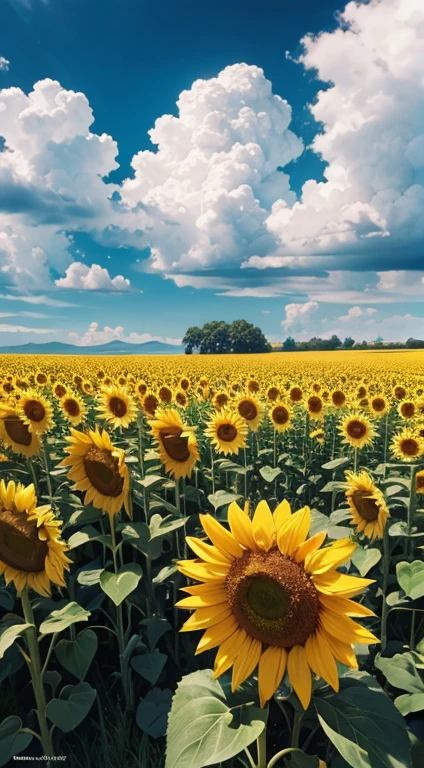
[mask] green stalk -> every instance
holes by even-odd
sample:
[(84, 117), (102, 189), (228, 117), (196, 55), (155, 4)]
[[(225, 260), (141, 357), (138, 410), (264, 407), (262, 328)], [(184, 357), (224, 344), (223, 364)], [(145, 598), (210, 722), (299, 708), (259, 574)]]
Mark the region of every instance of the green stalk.
[[(117, 618), (117, 633), (121, 675), (123, 689), (126, 706), (130, 709), (132, 706), (132, 687), (129, 667), (124, 662), (125, 640), (125, 636), (123, 620), (122, 603), (116, 606)], [(117, 559), (117, 554), (118, 548), (116, 542), (115, 519), (115, 515), (109, 515), (112, 543), (112, 551), (114, 570), (116, 576), (119, 571)]]
[(33, 463), (32, 457), (29, 457), (27, 460), (28, 467), (30, 471), (36, 494), (38, 495), (38, 482), (35, 470)]
[(53, 492), (51, 480), (49, 473), (49, 463), (47, 449), (45, 444), (43, 444), (42, 456), (43, 458), (43, 463), (46, 475), (46, 482), (48, 491), (48, 495), (51, 497), (53, 496)]
[(385, 525), (383, 535), (383, 572), (382, 595), (383, 602), (382, 606), (381, 625), (380, 638), (381, 636), (381, 648), (383, 652), (387, 644), (387, 622), (389, 610), (389, 606), (387, 602), (387, 593), (390, 563), (390, 548), (387, 525)]
[(411, 553), (411, 536), (414, 519), (417, 498), (416, 497), (416, 491), (415, 487), (416, 483), (415, 477), (417, 469), (412, 466), (410, 470), (410, 482), (411, 486), (410, 490), (410, 494), (407, 512), (407, 555), (409, 556)]
[(210, 451), (211, 469), (212, 489), (212, 493), (214, 496), (215, 492), (215, 477), (214, 462), (214, 458), (212, 445), (210, 445)]
[(266, 726), (263, 730), (257, 739), (257, 768), (266, 768), (267, 763), (266, 762)]
[[(44, 755), (48, 757), (54, 757), (54, 751), (46, 716), (46, 700), (42, 677), (41, 663), (36, 630), (34, 625), (26, 631), (25, 636), (29, 657), (28, 666), (30, 673), (36, 704), (36, 709)], [(26, 587), (22, 590), (21, 599), (22, 609), (26, 623), (35, 624), (32, 608), (28, 593), (28, 588)]]
[(304, 755), (306, 754), (302, 750), (297, 748), (290, 747), (282, 750), (275, 754), (272, 759), (268, 762), (267, 768), (274, 768), (280, 758), (284, 757), (290, 754), (290, 753), (297, 752)]
[(294, 713), (294, 720), (292, 733), (291, 748), (299, 748), (299, 740), (301, 725), (304, 713), (300, 714), (296, 711)]

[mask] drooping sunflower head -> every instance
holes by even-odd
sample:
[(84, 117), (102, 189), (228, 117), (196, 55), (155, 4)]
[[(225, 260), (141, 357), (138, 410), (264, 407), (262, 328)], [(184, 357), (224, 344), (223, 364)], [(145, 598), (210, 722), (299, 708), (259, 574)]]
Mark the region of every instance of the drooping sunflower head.
[(372, 424), (360, 411), (347, 416), (340, 421), (338, 429), (343, 438), (342, 442), (350, 445), (356, 449), (360, 449), (367, 445), (371, 445), (376, 433)]
[(13, 581), (19, 594), (27, 585), (42, 595), (50, 595), (50, 582), (65, 587), (64, 573), (69, 567), (70, 560), (66, 555), (67, 547), (60, 537), (60, 522), (55, 517), (49, 505), (37, 508), (37, 499), (33, 484), (26, 487), (11, 481), (7, 484), (1, 479), (0, 484), (0, 571), (4, 576), (6, 584)]
[(39, 435), (43, 434), (51, 429), (53, 425), (53, 410), (50, 402), (44, 396), (33, 390), (28, 390), (22, 396), (19, 401), (19, 405), (17, 410), (19, 415), (23, 422), (27, 425), (30, 432)]
[(282, 401), (278, 401), (270, 408), (269, 415), (273, 424), (274, 428), (279, 432), (283, 432), (289, 428), (291, 424), (292, 415), (290, 406)]
[(380, 418), (388, 412), (389, 408), (389, 401), (385, 396), (381, 394), (377, 394), (369, 398), (369, 406), (372, 413), (376, 418)]
[(416, 493), (421, 495), (424, 494), (424, 470), (421, 470), (415, 474), (415, 489)]
[(104, 418), (115, 430), (119, 427), (127, 428), (132, 422), (136, 420), (136, 407), (127, 390), (119, 386), (113, 385), (109, 387), (103, 387), (99, 395), (99, 404), (97, 409), (101, 418)]
[(245, 419), (248, 425), (253, 431), (257, 431), (260, 425), (263, 415), (264, 407), (256, 397), (252, 396), (243, 396), (237, 400), (236, 405), (237, 410), (240, 416)]
[(347, 485), (346, 496), (351, 511), (352, 517), (350, 524), (355, 526), (357, 532), (362, 533), (371, 540), (378, 538), (382, 538), (385, 525), (389, 516), (389, 512), (383, 494), (373, 481), (369, 474), (365, 470), (358, 473), (346, 472)]
[(411, 400), (402, 400), (399, 404), (398, 408), (398, 412), (401, 417), (406, 420), (410, 420), (415, 418), (417, 414), (417, 408), (415, 403)]
[(336, 569), (350, 557), (357, 545), (346, 538), (324, 548), (325, 531), (307, 539), (311, 521), (310, 509), (306, 507), (292, 514), (288, 502), (282, 501), (272, 514), (266, 501), (260, 501), (252, 518), (233, 501), (228, 510), (229, 530), (210, 515), (200, 515), (202, 526), (211, 543), (189, 536), (186, 541), (198, 559), (178, 562), (178, 569), (189, 578), (203, 583), (182, 589), (189, 595), (177, 603), (177, 607), (195, 610), (181, 631), (206, 630), (198, 644), (196, 653), (218, 647), (214, 668), (215, 679), (232, 667), (232, 690), (236, 689), (257, 669), (261, 707), (273, 696), (287, 670), (293, 688), (305, 709), (309, 706), (312, 690), (312, 672), (325, 680), (337, 691), (339, 683), (336, 661), (357, 669), (357, 661), (350, 644), (361, 642), (376, 643), (376, 636), (351, 619), (349, 615), (362, 616), (374, 615), (366, 607), (348, 600), (362, 591), (372, 581), (342, 574)]
[(148, 422), (158, 447), (159, 454), (166, 471), (171, 473), (175, 478), (190, 477), (195, 464), (199, 457), (197, 442), (194, 432), (195, 428), (183, 424), (180, 414), (176, 409), (158, 407), (155, 414), (155, 419)]
[(74, 483), (73, 489), (85, 492), (84, 504), (92, 503), (94, 507), (114, 516), (123, 506), (129, 514), (129, 475), (127, 466), (125, 462), (125, 452), (113, 445), (107, 432), (98, 430), (90, 430), (86, 433), (71, 428), (71, 435), (67, 439), (69, 445), (66, 450), (69, 455), (58, 465), (68, 467), (68, 476)]
[(248, 431), (248, 427), (245, 419), (241, 417), (239, 413), (228, 408), (223, 408), (210, 419), (205, 430), (205, 435), (209, 438), (217, 451), (226, 455), (233, 453), (238, 454), (240, 449), (245, 447)]
[(17, 408), (11, 406), (7, 404), (0, 403), (0, 440), (7, 446), (11, 448), (16, 453), (28, 457), (36, 455), (40, 452), (40, 438), (35, 432), (31, 432), (28, 425), (23, 419)]
[(148, 417), (153, 417), (159, 405), (159, 400), (153, 392), (147, 391), (145, 395), (141, 399), (143, 409)]
[(69, 393), (60, 399), (60, 406), (62, 411), (67, 419), (74, 427), (79, 425), (84, 420), (86, 413), (86, 407), (82, 399), (76, 395)]
[(392, 455), (399, 459), (406, 462), (410, 462), (420, 458), (424, 453), (424, 440), (416, 432), (409, 428), (407, 428), (394, 435), (391, 442), (390, 447)]

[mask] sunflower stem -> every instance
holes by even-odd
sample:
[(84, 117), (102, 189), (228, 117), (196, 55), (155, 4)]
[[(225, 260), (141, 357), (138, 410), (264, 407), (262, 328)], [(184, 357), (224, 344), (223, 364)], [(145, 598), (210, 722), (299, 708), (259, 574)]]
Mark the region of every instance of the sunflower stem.
[(52, 653), (58, 634), (59, 633), (53, 633), (49, 646), (48, 650), (41, 673), (41, 679), (43, 680)]
[(303, 718), (303, 713), (301, 714), (296, 711), (294, 713), (294, 718), (291, 743), (291, 748), (299, 748), (299, 740), (302, 720)]
[(267, 765), (266, 760), (266, 728), (265, 726), (261, 733), (257, 739), (257, 768), (266, 768)]
[(215, 492), (215, 477), (214, 462), (214, 458), (212, 445), (210, 445), (210, 451), (211, 469), (212, 489), (212, 493), (214, 496)]
[(358, 449), (356, 448), (355, 447), (353, 451), (354, 455), (354, 473), (358, 472), (357, 471), (358, 457)]
[(49, 462), (47, 449), (44, 443), (42, 452), (44, 469), (45, 469), (47, 489), (48, 490), (48, 494), (51, 498), (53, 496), (53, 492), (51, 480), (49, 472)]
[(411, 650), (413, 651), (415, 646), (415, 625), (416, 615), (415, 610), (412, 610), (411, 626), (410, 633), (410, 638), (409, 645)]
[(387, 644), (387, 622), (389, 610), (389, 606), (387, 602), (387, 593), (390, 564), (390, 548), (387, 525), (385, 525), (383, 535), (383, 572), (382, 595), (383, 602), (382, 606), (381, 625), (381, 630), (380, 634), (381, 638), (381, 646), (383, 653)]
[(21, 601), (25, 622), (33, 625), (25, 632), (25, 638), (28, 650), (30, 660), (28, 664), (36, 705), (37, 716), (40, 728), (40, 737), (45, 757), (54, 757), (54, 751), (46, 717), (46, 700), (42, 677), (41, 663), (38, 643), (33, 611), (28, 593), (28, 588), (24, 587), (21, 596)]
[(245, 501), (249, 500), (248, 499), (248, 483), (247, 462), (247, 451), (245, 447), (244, 452), (244, 493)]
[[(119, 654), (121, 677), (125, 702), (128, 709), (132, 709), (132, 690), (131, 675), (129, 667), (124, 661), (125, 641), (125, 636), (123, 620), (122, 603), (116, 606), (117, 620), (117, 634)], [(116, 542), (115, 515), (109, 515), (112, 544), (112, 551), (114, 570), (116, 575), (119, 573), (117, 555), (118, 548)]]
[(275, 754), (268, 763), (266, 768), (272, 768), (276, 765), (280, 758), (282, 758), (294, 752), (298, 752), (302, 754), (305, 754), (300, 748), (289, 747), (282, 750)]
[(38, 482), (35, 470), (33, 463), (32, 457), (27, 458), (28, 467), (30, 471), (36, 494), (38, 495)]
[(414, 519), (416, 503), (416, 487), (415, 489), (416, 482), (415, 478), (416, 472), (416, 468), (412, 466), (410, 470), (410, 494), (407, 512), (407, 555), (409, 556), (411, 553), (411, 538), (412, 530)]

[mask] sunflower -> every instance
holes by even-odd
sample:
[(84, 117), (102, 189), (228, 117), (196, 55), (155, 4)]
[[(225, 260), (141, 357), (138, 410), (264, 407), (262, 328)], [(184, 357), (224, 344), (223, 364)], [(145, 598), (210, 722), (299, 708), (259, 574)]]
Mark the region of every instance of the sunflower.
[(240, 449), (245, 447), (248, 430), (246, 422), (238, 413), (227, 408), (225, 408), (215, 414), (206, 425), (205, 435), (211, 439), (216, 451), (223, 453), (226, 455), (233, 453), (238, 454)]
[(155, 419), (148, 422), (155, 440), (158, 444), (158, 449), (161, 460), (165, 467), (165, 471), (173, 474), (175, 478), (190, 477), (194, 466), (199, 457), (197, 442), (194, 432), (195, 428), (183, 424), (181, 417), (177, 410), (172, 408), (166, 409), (158, 406), (155, 415)]
[(259, 384), (257, 380), (253, 378), (247, 381), (246, 390), (249, 393), (254, 394), (258, 392), (260, 388)]
[(290, 400), (294, 403), (300, 403), (303, 398), (303, 391), (300, 386), (296, 385), (295, 385), (290, 388), (289, 392), (289, 396)]
[(84, 402), (77, 395), (71, 394), (66, 394), (60, 401), (60, 406), (66, 418), (74, 427), (79, 425), (85, 417), (86, 413), (86, 408)]
[(378, 639), (349, 616), (369, 616), (373, 613), (363, 605), (349, 600), (372, 582), (367, 579), (345, 575), (336, 569), (351, 556), (357, 545), (349, 539), (340, 540), (322, 549), (326, 534), (321, 532), (307, 539), (311, 521), (310, 509), (305, 507), (292, 515), (288, 501), (281, 502), (272, 514), (266, 501), (262, 500), (257, 506), (252, 520), (234, 501), (228, 509), (229, 531), (210, 515), (200, 515), (201, 524), (212, 544), (189, 536), (186, 541), (198, 559), (179, 561), (177, 568), (187, 577), (205, 583), (182, 588), (189, 596), (176, 603), (179, 608), (195, 609), (194, 613), (182, 627), (182, 631), (206, 630), (197, 646), (196, 654), (218, 647), (214, 668), (215, 679), (232, 667), (232, 691), (236, 690), (258, 667), (259, 694), (261, 708), (274, 694), (287, 670), (292, 687), (305, 710), (309, 706), (312, 692), (312, 672), (323, 679), (337, 691), (339, 682), (336, 660), (351, 668), (357, 668), (357, 661), (351, 647), (353, 643), (377, 643)]
[(59, 381), (57, 382), (56, 382), (53, 388), (53, 391), (56, 397), (60, 399), (66, 394), (68, 390), (67, 386), (63, 383)]
[(325, 433), (323, 429), (317, 429), (315, 430), (314, 430), (309, 434), (309, 438), (313, 440), (315, 439), (320, 445), (323, 445), (325, 441)]
[(166, 385), (162, 385), (159, 389), (158, 394), (159, 400), (164, 403), (168, 404), (172, 402), (172, 398), (173, 394), (171, 389), (167, 386)]
[(215, 409), (219, 410), (219, 409), (223, 408), (227, 405), (230, 398), (228, 391), (224, 390), (218, 390), (215, 394), (213, 398), (213, 402)]
[(284, 403), (280, 401), (275, 403), (270, 410), (269, 415), (275, 429), (280, 432), (284, 432), (286, 430), (290, 427), (291, 419), (291, 410), (288, 405), (284, 404)]
[(140, 379), (136, 382), (135, 386), (135, 390), (137, 397), (142, 398), (146, 394), (147, 390), (148, 389), (147, 384), (144, 380)]
[(34, 379), (35, 384), (39, 386), (43, 386), (47, 384), (48, 380), (48, 378), (46, 374), (39, 369), (35, 374)]
[(323, 418), (324, 408), (324, 404), (322, 398), (317, 395), (318, 394), (313, 394), (308, 397), (306, 401), (306, 406), (309, 414), (312, 419), (318, 420)]
[(267, 388), (266, 395), (268, 401), (273, 402), (274, 402), (279, 399), (280, 395), (280, 391), (278, 387), (276, 385), (272, 385)]
[(174, 396), (175, 401), (180, 407), (184, 408), (187, 406), (188, 402), (188, 397), (185, 391), (183, 390), (177, 390)]
[(235, 405), (240, 416), (247, 421), (249, 427), (256, 432), (261, 422), (264, 410), (264, 406), (253, 396), (244, 396), (237, 400)]
[(415, 403), (412, 401), (407, 400), (403, 400), (403, 401), (399, 403), (398, 410), (399, 415), (404, 419), (408, 420), (413, 419), (416, 415), (417, 409)]
[(143, 397), (141, 401), (142, 402), (142, 406), (146, 414), (151, 417), (155, 415), (156, 410), (159, 405), (159, 401), (155, 394), (151, 392), (147, 391)]
[(379, 488), (373, 483), (372, 479), (367, 472), (363, 471), (356, 474), (346, 471), (346, 477), (348, 486), (345, 495), (351, 509), (352, 519), (350, 524), (355, 526), (357, 532), (362, 533), (372, 541), (377, 538), (382, 538), (385, 525), (389, 516), (389, 512), (383, 495)]
[(117, 514), (123, 505), (129, 515), (129, 478), (128, 469), (125, 463), (125, 452), (113, 445), (107, 431), (89, 430), (87, 434), (71, 428), (71, 436), (66, 438), (70, 445), (66, 449), (68, 456), (60, 463), (58, 467), (69, 467), (68, 476), (74, 483), (73, 490), (86, 491), (84, 501), (85, 505), (92, 503), (94, 507), (112, 515)]
[(190, 387), (190, 380), (186, 377), (185, 376), (181, 378), (179, 382), (179, 388), (187, 392)]
[(367, 445), (371, 445), (376, 433), (374, 428), (369, 420), (362, 413), (352, 413), (340, 421), (338, 429), (343, 438), (342, 443), (351, 445), (354, 449), (360, 449)]
[(30, 432), (28, 425), (22, 419), (14, 407), (6, 404), (0, 404), (0, 440), (7, 446), (11, 448), (16, 453), (28, 457), (36, 455), (40, 452), (40, 438), (36, 433)]
[(380, 418), (388, 412), (389, 406), (388, 402), (384, 395), (379, 394), (374, 396), (369, 399), (369, 406), (374, 415), (378, 418)]
[(417, 494), (424, 494), (424, 470), (420, 470), (422, 471), (417, 472), (415, 476), (415, 490)]
[(136, 408), (127, 391), (119, 386), (113, 385), (109, 387), (104, 387), (101, 391), (99, 396), (100, 404), (97, 409), (101, 418), (103, 418), (109, 422), (114, 430), (120, 427), (127, 428), (132, 422), (136, 420)]
[(343, 407), (346, 403), (346, 394), (340, 389), (337, 388), (332, 391), (330, 396), (331, 398), (331, 402), (333, 406), (338, 408)]
[(394, 397), (399, 400), (403, 400), (405, 397), (406, 399), (407, 391), (405, 387), (406, 386), (400, 385), (399, 384), (394, 387), (393, 392)]
[(392, 455), (406, 462), (412, 461), (421, 457), (424, 453), (424, 440), (409, 428), (403, 430), (399, 433), (393, 436), (390, 447)]
[(29, 431), (38, 435), (41, 435), (50, 430), (54, 424), (53, 417), (53, 410), (50, 402), (43, 396), (33, 390), (29, 390), (20, 398), (17, 410), (18, 414), (22, 420), (28, 427)]
[(6, 585), (13, 581), (19, 595), (26, 586), (30, 587), (40, 594), (46, 596), (50, 595), (50, 581), (60, 586), (66, 586), (64, 579), (64, 571), (69, 569), (70, 559), (66, 556), (67, 546), (60, 538), (60, 521), (56, 519), (49, 505), (38, 507), (33, 483), (26, 487), (11, 480), (6, 486), (5, 480), (0, 480), (0, 573), (4, 575)]

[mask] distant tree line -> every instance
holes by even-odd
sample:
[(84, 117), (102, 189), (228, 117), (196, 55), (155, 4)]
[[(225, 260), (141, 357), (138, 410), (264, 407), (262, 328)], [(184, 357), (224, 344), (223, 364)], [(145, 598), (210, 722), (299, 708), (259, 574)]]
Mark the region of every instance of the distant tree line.
[(251, 324), (244, 320), (237, 320), (229, 324), (223, 321), (214, 321), (206, 323), (202, 328), (196, 327), (189, 327), (182, 341), (186, 354), (192, 354), (194, 350), (201, 354), (262, 353), (272, 351), (271, 346), (260, 328)]
[[(296, 342), (294, 338), (290, 336), (283, 342), (279, 348), (284, 351), (308, 351), (348, 349), (424, 349), (424, 340), (408, 338), (406, 342), (385, 342), (379, 336), (375, 341), (371, 342), (364, 341), (360, 342), (355, 341), (352, 337), (346, 337), (343, 342), (337, 335), (333, 335), (330, 339), (323, 339), (319, 337), (314, 337), (307, 341)], [(278, 347), (274, 344), (273, 348), (276, 352)]]

